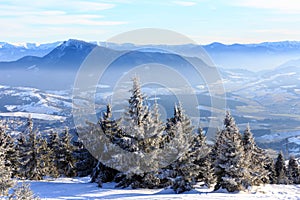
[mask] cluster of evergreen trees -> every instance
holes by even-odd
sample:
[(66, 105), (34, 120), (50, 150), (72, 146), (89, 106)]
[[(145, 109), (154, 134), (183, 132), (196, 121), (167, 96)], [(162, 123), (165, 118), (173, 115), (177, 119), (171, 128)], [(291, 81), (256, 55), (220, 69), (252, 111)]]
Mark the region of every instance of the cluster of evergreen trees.
[(214, 186), (216, 191), (221, 188), (226, 189), (231, 192), (236, 191), (245, 190), (251, 186), (258, 185), (266, 183), (279, 184), (299, 183), (299, 167), (297, 161), (291, 156), (287, 170), (282, 155), (280, 152), (275, 164), (273, 159), (268, 155), (266, 151), (258, 147), (255, 143), (249, 125), (243, 134), (241, 134), (231, 114), (227, 111), (224, 121), (224, 125), (223, 129), (218, 131), (214, 145), (208, 145), (202, 130), (200, 127), (195, 131), (188, 116), (184, 114), (181, 104), (175, 105), (174, 110), (174, 116), (167, 120), (166, 125), (161, 121), (158, 108), (157, 102), (149, 109), (146, 96), (142, 94), (138, 78), (134, 78), (133, 83), (132, 94), (128, 102), (128, 108), (121, 119), (114, 119), (112, 115), (111, 105), (107, 105), (106, 111), (99, 121), (99, 125), (106, 136), (113, 143), (130, 152), (146, 153), (163, 147), (171, 142), (175, 137), (184, 138), (189, 141), (189, 146), (185, 148), (186, 152), (169, 165), (155, 171), (134, 174), (126, 172), (121, 172), (106, 166), (100, 160), (92, 172), (92, 181), (98, 183), (100, 187), (103, 182), (107, 182), (114, 181), (118, 182), (118, 187), (149, 188), (158, 188), (170, 186), (178, 193), (191, 190), (197, 182), (202, 182), (209, 186)]
[[(17, 137), (12, 137), (11, 134), (7, 133), (5, 126), (1, 125), (0, 130), (0, 190), (3, 196), (7, 193), (8, 189), (14, 185), (12, 178), (35, 180), (41, 180), (46, 176), (55, 178), (61, 176), (66, 176), (71, 177), (76, 175), (74, 155), (73, 157), (74, 149), (71, 140), (71, 136), (67, 128), (60, 136), (54, 132), (43, 136), (34, 129), (32, 120), (29, 116), (26, 126), (26, 130), (17, 134)], [(26, 190), (26, 186), (20, 188), (20, 190)]]
[[(13, 184), (12, 177), (23, 179), (40, 180), (46, 177), (54, 177), (65, 176), (70, 177), (91, 175), (91, 181), (97, 183), (101, 187), (102, 183), (114, 181), (118, 183), (116, 187), (149, 188), (157, 188), (172, 187), (176, 193), (179, 193), (193, 189), (194, 185), (200, 182), (217, 190), (221, 188), (226, 189), (231, 192), (245, 190), (252, 186), (266, 183), (277, 184), (300, 184), (300, 173), (298, 163), (295, 158), (291, 157), (286, 167), (283, 156), (280, 152), (276, 162), (265, 151), (256, 145), (249, 125), (242, 135), (229, 111), (226, 114), (222, 130), (218, 130), (214, 144), (208, 145), (201, 127), (194, 127), (190, 119), (185, 113), (180, 103), (174, 106), (174, 115), (164, 123), (160, 118), (158, 106), (156, 100), (153, 106), (149, 106), (146, 96), (142, 92), (138, 78), (134, 78), (131, 93), (126, 111), (120, 119), (114, 119), (110, 104), (101, 117), (98, 124), (87, 123), (87, 131), (96, 131), (100, 129), (112, 144), (116, 145), (128, 152), (143, 154), (160, 150), (167, 146), (176, 144), (177, 150), (184, 150), (176, 159), (164, 166), (151, 171), (136, 173), (116, 170), (95, 159), (83, 146), (81, 142), (75, 142), (71, 140), (71, 136), (67, 128), (61, 135), (55, 132), (46, 135), (42, 135), (34, 129), (32, 120), (28, 118), (26, 130), (14, 138), (6, 132), (4, 127), (0, 126), (0, 192), (4, 195)], [(87, 132), (85, 140), (90, 140), (91, 145), (96, 143), (102, 138), (90, 137)], [(185, 141), (182, 146), (180, 146), (181, 141)]]

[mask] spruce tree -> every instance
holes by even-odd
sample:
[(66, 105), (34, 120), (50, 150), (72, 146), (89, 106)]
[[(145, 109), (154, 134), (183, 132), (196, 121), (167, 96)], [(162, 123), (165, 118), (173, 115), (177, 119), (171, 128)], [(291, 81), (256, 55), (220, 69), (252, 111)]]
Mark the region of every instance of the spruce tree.
[(32, 180), (39, 180), (43, 179), (44, 174), (44, 170), (41, 163), (42, 162), (41, 157), (41, 147), (39, 143), (39, 139), (37, 137), (38, 134), (37, 131), (33, 130), (33, 122), (31, 118), (29, 117), (27, 121), (27, 123), (26, 130), (22, 133), (20, 133), (20, 137), (18, 141), (19, 161), (19, 163), (18, 174), (22, 176), (20, 177)]
[(206, 143), (206, 138), (201, 127), (199, 126), (197, 130), (197, 132), (193, 142), (192, 151), (193, 152), (195, 153), (191, 155), (196, 157), (196, 158), (194, 162), (196, 164), (199, 166), (199, 173), (196, 178), (197, 183), (198, 182), (203, 182), (209, 187), (213, 185), (216, 181), (216, 177), (215, 177), (213, 165), (211, 155), (211, 150)]
[(72, 177), (76, 175), (74, 154), (74, 147), (72, 143), (72, 138), (69, 132), (68, 128), (66, 128), (63, 133), (62, 133), (60, 138), (59, 141), (58, 151), (54, 153), (56, 153), (56, 158), (58, 162), (58, 165), (57, 165), (59, 173), (64, 176), (71, 177)]
[(277, 178), (276, 183), (279, 184), (288, 184), (288, 180), (286, 174), (286, 169), (284, 157), (282, 152), (279, 152), (277, 159), (275, 163), (275, 170), (276, 180)]
[(10, 168), (12, 172), (12, 176), (14, 176), (17, 166), (17, 154), (15, 145), (14, 140), (9, 133), (8, 134), (5, 127), (1, 122), (0, 125), (0, 145), (5, 152), (3, 152), (5, 156), (4, 160), (5, 162), (5, 166), (9, 167)]
[(254, 139), (252, 132), (251, 132), (249, 124), (248, 125), (243, 136), (243, 142), (245, 154), (245, 158), (249, 164), (249, 170), (251, 177), (251, 185), (259, 185), (263, 183), (268, 183), (269, 181), (269, 174), (268, 170), (265, 169), (267, 165), (267, 161), (266, 152), (262, 149), (258, 147), (257, 146)]
[(11, 178), (12, 174), (11, 169), (10, 167), (5, 165), (5, 156), (6, 158), (5, 152), (6, 154), (5, 148), (4, 150), (2, 146), (0, 146), (0, 196), (7, 196), (8, 192), (9, 189), (14, 185), (14, 181)]
[(40, 163), (42, 167), (44, 176), (49, 176), (55, 178), (57, 178), (59, 175), (57, 169), (53, 160), (52, 161), (53, 155), (53, 150), (48, 147), (48, 143), (46, 138), (39, 137), (40, 151), (40, 158), (41, 162)]
[(287, 173), (289, 180), (290, 183), (295, 184), (300, 184), (300, 170), (299, 165), (297, 161), (294, 156), (290, 156), (289, 162), (288, 165)]
[(268, 172), (268, 183), (272, 184), (276, 184), (277, 182), (276, 174), (275, 169), (275, 164), (274, 159), (267, 155), (266, 156), (266, 163), (265, 168)]
[(217, 182), (214, 190), (218, 190), (219, 188), (223, 188), (230, 192), (239, 191), (247, 189), (250, 185), (250, 177), (248, 169), (248, 164), (246, 159), (244, 150), (242, 142), (242, 137), (236, 124), (233, 118), (228, 111), (224, 120), (224, 128), (218, 136), (216, 143), (218, 146), (216, 158), (214, 163), (215, 171), (217, 178)]
[[(103, 114), (99, 121), (100, 126), (104, 134), (109, 138), (111, 142), (117, 144), (117, 145), (121, 145), (121, 141), (122, 135), (121, 130), (119, 126), (119, 119), (118, 122), (113, 118), (112, 113), (111, 106), (109, 103), (106, 107), (106, 110)], [(91, 182), (96, 182), (100, 188), (101, 186), (102, 188), (102, 183), (110, 182), (114, 180), (114, 178), (119, 172), (119, 171), (106, 166), (100, 161), (99, 160), (97, 164), (95, 167), (92, 172), (91, 177)]]
[(49, 162), (53, 167), (53, 168), (49, 173), (50, 176), (54, 178), (58, 177), (60, 174), (58, 168), (59, 170), (59, 159), (60, 143), (59, 136), (57, 132), (54, 132), (52, 130), (48, 136), (48, 141), (47, 145), (49, 150)]
[(172, 187), (176, 193), (180, 193), (191, 190), (196, 182), (196, 177), (199, 175), (200, 167), (196, 162), (202, 152), (200, 147), (204, 142), (197, 140), (197, 136), (193, 134), (193, 128), (191, 121), (187, 115), (185, 115), (184, 111), (180, 103), (174, 106), (174, 116), (167, 121), (166, 133), (165, 138), (164, 145), (170, 142), (175, 136), (178, 138), (182, 138), (182, 141), (189, 141), (188, 143), (190, 146), (185, 147), (186, 151), (184, 152), (180, 152), (179, 158), (172, 163), (166, 170), (169, 172), (168, 177), (171, 181)]
[(77, 176), (81, 177), (88, 176), (92, 174), (93, 170), (97, 164), (98, 161), (97, 160), (88, 150), (83, 144), (84, 143), (80, 140), (78, 140), (74, 142), (75, 149), (74, 152), (74, 157), (76, 161), (75, 166)]
[(128, 106), (124, 115), (122, 119), (122, 125), (125, 135), (123, 142), (126, 144), (122, 146), (128, 145), (127, 150), (132, 151), (149, 152), (154, 149), (158, 148), (160, 135), (161, 135), (163, 130), (162, 125), (157, 115), (157, 105), (154, 106), (154, 110), (152, 113), (147, 104), (147, 97), (142, 93), (140, 84), (139, 80), (136, 76), (133, 80), (133, 86), (130, 91), (131, 95), (128, 101)]
[[(140, 84), (139, 80), (136, 76), (133, 80), (133, 86), (130, 91), (131, 95), (128, 101), (128, 106), (122, 118), (121, 125), (122, 129), (121, 134), (118, 134), (120, 139), (118, 145), (126, 151), (132, 152), (136, 152), (136, 154), (142, 156), (148, 153), (158, 150), (160, 147), (163, 132), (164, 128), (162, 123), (159, 118), (158, 106), (156, 101), (152, 110), (148, 107), (147, 101), (147, 97), (142, 93)], [(152, 171), (150, 172), (140, 173), (138, 174), (130, 172), (124, 172), (121, 180), (118, 186), (123, 187), (131, 186), (136, 188), (137, 187), (144, 187), (151, 188), (156, 187), (158, 179), (156, 176), (157, 172)], [(139, 163), (135, 163), (138, 165), (133, 169), (139, 171), (140, 168)], [(151, 165), (151, 158), (147, 164), (145, 165)], [(133, 159), (127, 162), (135, 162)]]
[(17, 138), (17, 142), (16, 149), (18, 160), (16, 169), (16, 173), (15, 176), (22, 179), (23, 178), (25, 178), (25, 170), (24, 172), (22, 163), (23, 159), (27, 154), (28, 145), (26, 139), (25, 134), (22, 132), (20, 132)]

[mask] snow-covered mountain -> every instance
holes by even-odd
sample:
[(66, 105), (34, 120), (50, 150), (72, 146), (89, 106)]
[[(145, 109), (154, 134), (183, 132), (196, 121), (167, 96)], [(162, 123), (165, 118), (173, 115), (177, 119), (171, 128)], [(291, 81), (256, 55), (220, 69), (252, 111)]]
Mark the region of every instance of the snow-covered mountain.
[[(88, 42), (91, 44), (113, 49), (116, 50), (132, 50), (141, 48), (159, 52), (159, 50), (163, 51), (167, 49), (178, 52), (186, 52), (192, 55), (196, 55), (201, 53), (203, 49), (209, 54), (213, 61), (215, 63), (219, 66), (225, 68), (241, 68), (253, 71), (258, 71), (262, 69), (271, 69), (281, 64), (293, 59), (299, 59), (300, 51), (300, 42), (296, 41), (283, 41), (279, 42), (267, 42), (256, 44), (231, 44), (229, 45), (216, 42), (206, 45), (199, 45), (191, 44), (171, 46), (163, 45), (150, 45), (138, 46), (129, 43), (121, 44), (102, 42)], [(17, 44), (11, 44), (4, 42), (0, 42), (0, 61), (12, 61), (17, 60), (25, 56), (35, 56), (42, 57), (63, 43), (59, 41), (46, 44), (29, 43)], [(75, 40), (69, 40), (69, 42), (74, 44)]]
[(14, 61), (21, 58), (25, 56), (37, 56), (41, 57), (47, 54), (62, 43), (63, 42), (57, 42), (41, 44), (35, 43), (30, 43), (12, 44), (4, 42), (0, 42), (0, 61)]

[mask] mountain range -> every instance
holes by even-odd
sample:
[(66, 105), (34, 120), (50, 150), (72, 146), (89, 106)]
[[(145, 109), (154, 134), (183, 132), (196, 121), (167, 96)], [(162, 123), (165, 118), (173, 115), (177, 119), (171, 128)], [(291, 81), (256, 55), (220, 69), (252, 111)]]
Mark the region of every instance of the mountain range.
[[(168, 46), (168, 49), (175, 50), (178, 52), (187, 52), (190, 54), (195, 54), (199, 53), (204, 49), (209, 55), (217, 66), (224, 68), (241, 68), (253, 71), (259, 71), (263, 69), (271, 69), (292, 59), (299, 58), (300, 56), (300, 42), (296, 41), (283, 41), (281, 42), (267, 42), (256, 44), (231, 44), (229, 45), (216, 42), (207, 45), (185, 44), (187, 45)], [(43, 44), (30, 43), (18, 44), (11, 44), (4, 42), (0, 42), (0, 61), (14, 61), (26, 56), (34, 56), (43, 57), (57, 47), (64, 43), (60, 41)], [(165, 49), (167, 45), (151, 45), (137, 46), (133, 44), (120, 44), (101, 42), (88, 42), (91, 44), (118, 50), (129, 50), (141, 48), (146, 49), (154, 48), (156, 52), (160, 49)], [(75, 42), (76, 40), (69, 39), (69, 42)], [(256, 62), (257, 59), (261, 62)]]

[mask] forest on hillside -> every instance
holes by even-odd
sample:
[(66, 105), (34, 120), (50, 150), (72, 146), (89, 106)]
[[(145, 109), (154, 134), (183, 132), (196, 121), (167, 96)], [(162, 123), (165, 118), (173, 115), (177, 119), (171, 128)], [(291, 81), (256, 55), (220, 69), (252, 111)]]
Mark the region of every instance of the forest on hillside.
[[(6, 128), (7, 122), (2, 121), (0, 128), (0, 192), (2, 196), (7, 196), (10, 188), (14, 187), (15, 180), (41, 180), (47, 178), (84, 176), (90, 176), (92, 182), (96, 182), (100, 188), (105, 182), (117, 182), (117, 187), (126, 188), (166, 188), (170, 187), (177, 193), (192, 190), (195, 184), (200, 183), (216, 190), (225, 189), (230, 192), (245, 191), (252, 186), (264, 184), (300, 184), (300, 171), (298, 162), (292, 155), (286, 165), (284, 155), (280, 151), (277, 159), (273, 159), (266, 150), (257, 146), (249, 125), (242, 133), (228, 110), (225, 115), (223, 128), (217, 131), (214, 144), (207, 143), (205, 134), (200, 125), (194, 126), (179, 101), (174, 107), (174, 115), (165, 121), (161, 120), (157, 99), (152, 106), (147, 103), (147, 97), (142, 93), (139, 78), (134, 78), (128, 105), (120, 119), (114, 118), (111, 105), (107, 105), (106, 110), (96, 124), (87, 121), (85, 126), (80, 128), (80, 132), (85, 132), (80, 137), (71, 134), (67, 127), (62, 133), (52, 132), (44, 134), (45, 130), (36, 130), (31, 117), (26, 120), (26, 130), (12, 135)], [(155, 159), (147, 160), (147, 164), (151, 170), (144, 170), (141, 163), (136, 162), (133, 170), (129, 159), (121, 163), (117, 158), (109, 162), (105, 161), (90, 153), (89, 149), (98, 145), (104, 139), (111, 141), (107, 149), (116, 146), (125, 151), (142, 157), (151, 153), (155, 157), (159, 157), (166, 153), (165, 149), (174, 154), (175, 158), (165, 165), (158, 165)], [(34, 197), (27, 185), (15, 188), (11, 196), (25, 194)], [(106, 150), (102, 149), (99, 155), (104, 156)], [(124, 170), (124, 165), (129, 167)]]

